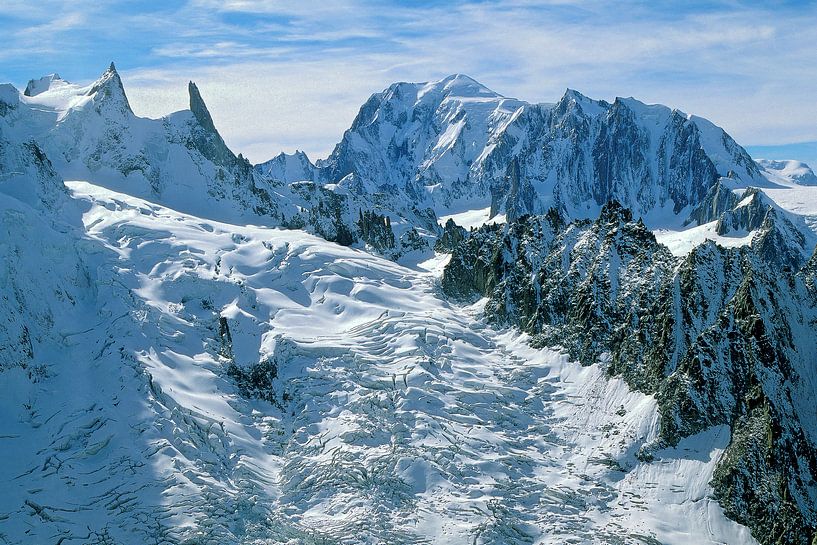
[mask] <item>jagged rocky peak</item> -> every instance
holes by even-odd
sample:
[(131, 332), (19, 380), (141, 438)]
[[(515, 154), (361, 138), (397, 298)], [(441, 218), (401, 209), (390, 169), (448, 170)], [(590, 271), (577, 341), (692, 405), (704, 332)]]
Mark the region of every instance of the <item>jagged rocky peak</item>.
[(602, 207), (598, 222), (601, 224), (618, 225), (632, 221), (633, 217), (632, 211), (622, 205), (617, 201), (613, 200), (608, 202)]
[(61, 78), (58, 74), (54, 73), (42, 77), (38, 79), (30, 79), (24, 91), (23, 95), (30, 97), (36, 96), (55, 87), (70, 84)]
[(190, 80), (188, 86), (190, 110), (199, 127), (193, 127), (193, 145), (205, 157), (217, 165), (224, 167), (238, 167), (248, 175), (251, 168), (249, 164), (243, 157), (239, 158), (230, 150), (217, 130), (207, 107), (196, 84)]
[(189, 81), (188, 85), (189, 101), (189, 108), (201, 126), (212, 132), (217, 132), (211, 116), (197, 86), (194, 82)]
[[(763, 544), (813, 544), (817, 519), (817, 452), (815, 448), (813, 360), (817, 302), (813, 294), (817, 256), (803, 253), (802, 237), (779, 210), (765, 206), (762, 193), (750, 188), (738, 204), (737, 211), (761, 205), (755, 212), (765, 211), (751, 247), (725, 248), (708, 241), (682, 258), (674, 257), (618, 203), (605, 204), (597, 221), (577, 220), (563, 227), (552, 221), (553, 234), (530, 235), (531, 216), (512, 221), (500, 231), (484, 226), (457, 245), (443, 275), (442, 289), (455, 297), (486, 296), (485, 314), (490, 321), (515, 325), (532, 334), (534, 343), (546, 346), (560, 345), (585, 365), (601, 362), (611, 374), (620, 376), (634, 388), (655, 395), (661, 414), (658, 440), (641, 446), (637, 459), (652, 462), (662, 448), (714, 426), (728, 424), (733, 435), (710, 484), (729, 517), (751, 528), (754, 536)], [(811, 296), (804, 292), (798, 279), (803, 278)]]
[(751, 244), (755, 252), (762, 256), (765, 263), (772, 263), (793, 270), (800, 267), (809, 257), (811, 249), (802, 230), (795, 225), (796, 218), (780, 208), (760, 190), (750, 186), (738, 197), (732, 196), (736, 204), (719, 214), (715, 229), (720, 236), (744, 236), (749, 233), (754, 233)]
[(588, 97), (575, 89), (567, 88), (555, 107), (556, 111), (567, 113), (577, 109), (582, 113), (592, 117), (605, 112), (610, 105), (605, 100), (595, 100)]
[(433, 250), (440, 252), (450, 253), (464, 241), (468, 235), (468, 233), (464, 227), (457, 225), (453, 219), (449, 218), (445, 223), (442, 234), (438, 237)]
[(112, 61), (110, 66), (92, 86), (86, 94), (87, 96), (116, 103), (120, 105), (122, 110), (132, 115), (133, 113), (126, 95), (123, 83), (116, 69), (115, 65)]
[(774, 265), (784, 270), (793, 271), (798, 269), (806, 263), (810, 256), (811, 248), (801, 230), (796, 227), (783, 211), (773, 206), (766, 206), (767, 210), (762, 223), (751, 241), (751, 247), (766, 263)]

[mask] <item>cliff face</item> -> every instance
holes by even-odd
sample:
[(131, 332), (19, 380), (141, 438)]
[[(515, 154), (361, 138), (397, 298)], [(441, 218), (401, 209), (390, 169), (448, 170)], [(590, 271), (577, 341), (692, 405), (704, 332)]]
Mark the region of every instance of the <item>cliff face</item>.
[(94, 275), (81, 257), (78, 248), (85, 242), (78, 239), (81, 209), (72, 202), (61, 178), (39, 144), (34, 141), (21, 139), (11, 125), (22, 107), (15, 89), (0, 85), (0, 311), (0, 375), (9, 379), (15, 388), (8, 387), (3, 394), (8, 401), (21, 399), (30, 393), (31, 385), (47, 379), (53, 373), (54, 361), (59, 355), (59, 347), (55, 350), (59, 334), (72, 330), (85, 311), (84, 300), (95, 295)]
[(371, 97), (360, 110), (356, 119), (329, 157), (313, 165), (302, 154), (279, 156), (259, 168), (288, 182), (308, 178), (321, 183), (347, 183), (358, 192), (391, 194), (392, 198), (432, 207), (439, 214), (474, 201), (512, 218), (531, 213), (543, 213), (553, 205), (574, 218), (593, 217), (608, 200), (618, 200), (638, 215), (656, 213), (686, 216), (704, 201), (708, 192), (720, 177), (730, 176), (744, 184), (760, 184), (765, 181), (758, 166), (724, 131), (705, 120), (659, 105), (647, 105), (630, 98), (618, 98), (611, 103), (593, 100), (569, 89), (556, 104), (531, 104), (499, 95), (464, 75), (455, 75), (433, 83), (398, 83)]
[[(814, 269), (816, 257), (805, 260), (802, 244), (785, 219), (768, 206), (750, 247), (725, 249), (710, 242), (699, 246), (684, 258), (675, 257), (619, 203), (608, 203), (597, 220), (567, 223), (554, 211), (547, 216), (523, 217), (504, 228), (483, 227), (455, 248), (441, 284), (447, 293), (461, 297), (473, 294), (489, 297), (485, 312), (490, 321), (515, 325), (535, 335), (534, 344), (561, 346), (581, 363), (604, 365), (610, 374), (623, 377), (632, 388), (656, 395), (662, 419), (658, 442), (641, 446), (639, 458), (650, 461), (657, 449), (722, 423), (731, 426), (733, 436), (712, 482), (715, 494), (729, 516), (753, 529), (753, 535), (763, 543), (810, 544), (817, 524), (817, 413), (811, 400), (817, 393), (817, 375), (813, 363), (817, 354), (817, 293)], [(738, 221), (745, 203), (726, 216)]]

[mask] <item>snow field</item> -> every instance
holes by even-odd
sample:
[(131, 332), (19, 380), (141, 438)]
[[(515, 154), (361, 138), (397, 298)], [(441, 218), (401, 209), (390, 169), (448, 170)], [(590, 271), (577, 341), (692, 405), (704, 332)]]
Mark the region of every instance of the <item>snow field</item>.
[[(640, 446), (654, 438), (657, 421), (655, 401), (606, 376), (603, 365), (580, 367), (555, 350), (534, 350), (516, 331), (491, 329), (481, 322), (481, 302), (467, 308), (441, 298), (437, 286), (443, 255), (412, 269), (299, 232), (220, 223), (191, 216), (85, 182), (66, 183), (82, 210), (85, 238), (80, 253), (94, 274), (94, 285), (82, 288), (104, 304), (99, 312), (86, 307), (65, 318), (51, 378), (31, 385), (20, 373), (3, 373), (4, 391), (16, 392), (1, 403), (7, 422), (0, 434), (3, 482), (11, 483), (0, 501), (0, 533), (8, 543), (111, 540), (121, 543), (200, 541), (206, 543), (753, 543), (746, 530), (724, 517), (706, 487), (729, 430), (717, 429), (689, 439), (646, 466), (633, 457)], [(242, 397), (228, 373), (218, 329), (219, 315), (228, 318), (235, 363), (243, 368), (269, 358), (278, 366), (270, 402)]]

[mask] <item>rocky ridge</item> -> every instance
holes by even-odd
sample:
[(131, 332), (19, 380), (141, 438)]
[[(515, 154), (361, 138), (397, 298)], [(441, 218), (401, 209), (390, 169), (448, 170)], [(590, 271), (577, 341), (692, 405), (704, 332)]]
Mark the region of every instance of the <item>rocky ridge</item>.
[(726, 249), (708, 241), (683, 257), (674, 257), (630, 211), (614, 201), (604, 206), (598, 219), (569, 222), (554, 209), (544, 216), (524, 216), (504, 227), (483, 226), (455, 248), (442, 280), (443, 290), (456, 297), (487, 296), (486, 316), (495, 323), (516, 326), (534, 335), (534, 344), (561, 347), (585, 365), (599, 364), (637, 390), (656, 395), (661, 416), (659, 440), (640, 446), (639, 459), (650, 460), (656, 450), (722, 423), (731, 426), (732, 438), (712, 481), (715, 494), (729, 516), (751, 528), (756, 539), (765, 544), (811, 544), (817, 524), (817, 430), (813, 399), (817, 392), (813, 364), (817, 349), (817, 287), (814, 272), (817, 254), (810, 256), (798, 230), (774, 206), (764, 204), (756, 192), (750, 191), (731, 209), (722, 213), (719, 225), (726, 229), (758, 229), (749, 247)]
[(701, 203), (718, 178), (729, 176), (743, 184), (766, 184), (759, 167), (731, 137), (709, 121), (658, 105), (647, 105), (631, 98), (618, 98), (611, 103), (593, 100), (569, 89), (556, 104), (531, 104), (501, 96), (464, 75), (454, 75), (435, 83), (397, 83), (366, 101), (352, 125), (329, 157), (312, 164), (304, 154), (281, 155), (257, 168), (284, 181), (307, 179), (322, 183), (338, 184), (358, 193), (391, 193), (393, 198), (433, 208), (438, 215), (468, 203), (492, 207), (492, 215), (504, 213), (511, 218), (556, 207), (571, 218), (593, 217), (608, 200), (618, 200), (642, 216), (656, 211), (669, 215), (687, 215)]

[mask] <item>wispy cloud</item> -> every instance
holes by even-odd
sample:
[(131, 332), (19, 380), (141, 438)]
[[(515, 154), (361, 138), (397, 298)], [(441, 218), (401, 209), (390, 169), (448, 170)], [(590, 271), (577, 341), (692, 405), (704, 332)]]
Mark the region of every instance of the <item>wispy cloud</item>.
[(0, 28), (25, 37), (38, 54), (0, 54), (0, 70), (18, 83), (39, 73), (21, 73), (34, 67), (89, 80), (113, 58), (122, 71), (136, 111), (157, 115), (185, 106), (184, 84), (188, 78), (197, 80), (228, 143), (254, 160), (263, 160), (283, 149), (302, 148), (317, 156), (328, 153), (367, 96), (396, 80), (426, 81), (455, 72), (466, 72), (501, 93), (532, 101), (554, 101), (568, 86), (600, 99), (631, 95), (649, 102), (660, 102), (710, 118), (746, 144), (773, 144), (817, 140), (817, 77), (817, 6), (783, 2), (769, 8), (740, 2), (678, 3), (535, 1), (516, 0), (468, 2), (425, 0), (409, 5), (368, 0), (311, 1), (190, 0), (182, 4), (133, 7), (132, 3), (102, 4), (76, 18), (54, 2), (48, 10), (13, 1)]

